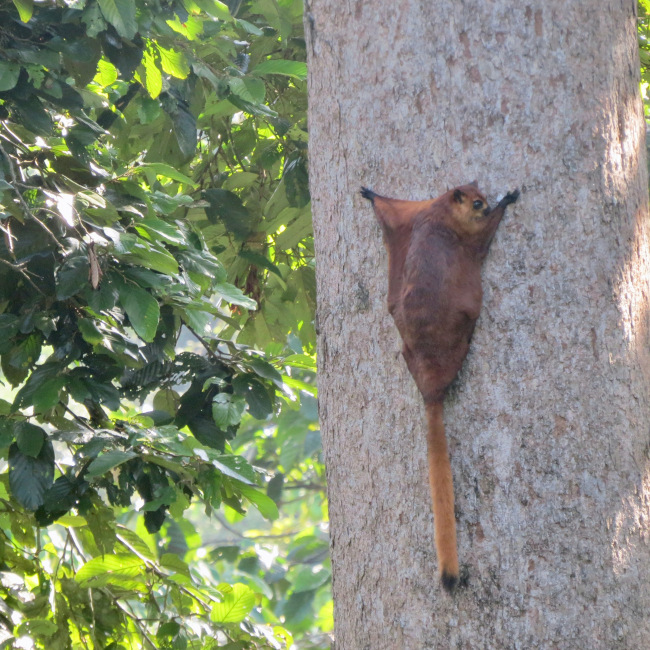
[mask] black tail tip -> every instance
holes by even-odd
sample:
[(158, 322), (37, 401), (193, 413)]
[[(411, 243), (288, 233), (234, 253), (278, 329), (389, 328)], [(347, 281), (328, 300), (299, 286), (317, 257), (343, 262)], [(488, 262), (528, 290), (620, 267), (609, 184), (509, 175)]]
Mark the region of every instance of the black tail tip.
[(453, 593), (458, 583), (458, 575), (443, 571), (441, 577), (441, 582), (444, 589), (449, 593)]
[(377, 195), (371, 190), (367, 188), (362, 186), (360, 192), (360, 193), (364, 198), (370, 200), (368, 201), (374, 202), (374, 199)]

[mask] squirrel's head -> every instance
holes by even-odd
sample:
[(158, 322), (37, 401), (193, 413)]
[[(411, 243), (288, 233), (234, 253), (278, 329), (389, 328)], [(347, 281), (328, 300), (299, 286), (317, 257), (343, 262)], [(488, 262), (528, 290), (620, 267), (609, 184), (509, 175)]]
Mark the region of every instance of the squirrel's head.
[(488, 223), (487, 217), (490, 211), (486, 198), (479, 190), (475, 181), (471, 184), (458, 187), (450, 191), (451, 216), (458, 230), (468, 235), (478, 234)]

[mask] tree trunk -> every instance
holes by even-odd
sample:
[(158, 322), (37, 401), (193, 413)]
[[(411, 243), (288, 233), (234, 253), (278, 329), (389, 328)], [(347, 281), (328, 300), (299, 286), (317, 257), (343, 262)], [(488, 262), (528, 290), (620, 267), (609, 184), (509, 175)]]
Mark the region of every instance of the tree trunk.
[[(650, 638), (650, 431), (650, 242), (643, 114), (639, 93), (634, 0), (548, 0), (543, 3), (469, 0), (344, 2), (314, 0), (305, 13), (309, 58), (311, 188), (317, 253), (320, 411), (328, 475), (337, 649), (341, 650), (447, 648), (645, 648)], [(444, 407), (454, 477), (460, 561), (470, 574), (467, 587), (448, 597), (438, 583), (426, 470), (424, 409), (400, 353), (400, 339), (386, 309), (387, 265), (378, 224), (357, 190), (361, 184), (393, 198), (426, 199), (475, 179), (492, 200), (519, 186), (523, 194), (501, 223), (484, 269), (484, 305), (466, 364)]]

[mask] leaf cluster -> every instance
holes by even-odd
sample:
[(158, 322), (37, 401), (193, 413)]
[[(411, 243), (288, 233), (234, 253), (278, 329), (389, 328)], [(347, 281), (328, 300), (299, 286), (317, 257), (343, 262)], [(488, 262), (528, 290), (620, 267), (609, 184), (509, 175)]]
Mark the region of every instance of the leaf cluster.
[[(292, 633), (308, 632), (327, 601), (328, 561), (319, 555), (317, 565), (296, 553), (246, 573), (220, 561), (197, 570), (206, 530), (191, 503), (233, 528), (251, 505), (274, 526), (272, 536), (287, 537), (277, 508), (289, 488), (301, 494), (323, 487), (322, 466), (311, 461), (320, 444), (310, 400), (314, 392), (313, 340), (314, 274), (306, 164), (306, 72), (300, 1), (178, 0), (78, 0), (71, 2), (16, 0), (0, 4), (0, 361), (4, 386), (0, 403), (0, 457), (7, 459), (0, 483), (0, 561), (3, 573), (0, 643), (28, 635), (37, 647), (124, 647), (137, 642), (146, 647), (289, 647)], [(237, 565), (258, 555), (239, 531)], [(322, 511), (310, 501), (297, 507), (303, 522), (322, 518)], [(322, 549), (325, 542), (321, 530), (311, 527), (310, 539)]]

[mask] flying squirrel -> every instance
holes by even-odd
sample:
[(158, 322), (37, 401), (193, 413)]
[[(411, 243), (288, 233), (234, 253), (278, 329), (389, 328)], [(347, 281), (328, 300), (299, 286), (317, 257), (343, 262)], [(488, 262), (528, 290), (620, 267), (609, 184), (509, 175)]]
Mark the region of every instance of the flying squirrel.
[(367, 188), (361, 187), (361, 195), (372, 203), (375, 215), (380, 224), (388, 254), (388, 307), (403, 341), (403, 356), (423, 398), (428, 422), (427, 443), (429, 478), (435, 529), (435, 543), (442, 586), (451, 593), (458, 582), (459, 575), (452, 475), (443, 422), (443, 402), (446, 391), (460, 370), (467, 353), (482, 304), (481, 268), (494, 235), (508, 205), (516, 202), (520, 191), (509, 192), (492, 210), (475, 182), (451, 190), (436, 199), (417, 201), (398, 200), (380, 196)]

